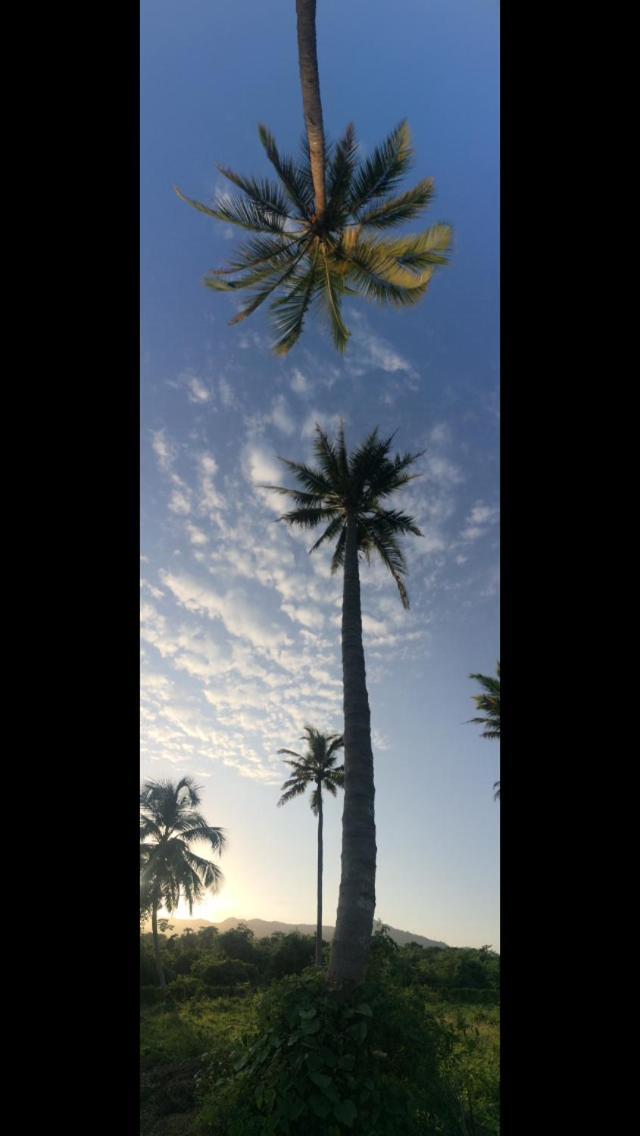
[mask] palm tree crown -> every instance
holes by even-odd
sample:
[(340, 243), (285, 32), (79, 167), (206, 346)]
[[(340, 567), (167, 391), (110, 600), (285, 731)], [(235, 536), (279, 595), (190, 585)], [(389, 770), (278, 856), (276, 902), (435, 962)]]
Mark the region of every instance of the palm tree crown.
[(453, 233), (450, 225), (441, 222), (420, 233), (381, 239), (377, 234), (415, 219), (431, 203), (434, 193), (434, 179), (423, 179), (413, 188), (397, 195), (397, 186), (410, 167), (413, 155), (407, 123), (402, 121), (368, 158), (360, 159), (353, 125), (349, 125), (339, 143), (322, 148), (322, 162), (326, 161), (326, 189), (320, 189), (321, 205), (315, 190), (308, 136), (302, 139), (302, 157), (298, 160), (280, 154), (271, 132), (262, 124), (258, 134), (279, 182), (242, 176), (221, 165), (220, 172), (241, 191), (241, 195), (223, 194), (209, 207), (176, 191), (182, 199), (206, 215), (257, 234), (241, 244), (227, 267), (209, 272), (204, 283), (216, 291), (235, 292), (247, 288), (253, 296), (230, 322), (235, 324), (243, 320), (269, 298), (278, 337), (273, 350), (285, 355), (300, 338), (306, 314), (317, 299), (323, 302), (336, 347), (343, 352), (350, 336), (340, 310), (344, 296), (356, 296), (398, 306), (414, 304), (424, 295), (437, 267), (446, 264)]
[(190, 777), (184, 777), (176, 783), (169, 781), (146, 781), (140, 795), (140, 810), (141, 901), (144, 907), (163, 906), (170, 912), (177, 907), (181, 894), (186, 899), (190, 910), (206, 889), (216, 891), (222, 881), (222, 872), (215, 863), (196, 854), (191, 846), (200, 842), (208, 845), (213, 852), (221, 854), (225, 848), (226, 840), (223, 829), (209, 825), (198, 809), (201, 801), (198, 788)]
[[(483, 713), (484, 717), (478, 716), (469, 721), (473, 723), (482, 725), (486, 728), (481, 732), (483, 737), (500, 739), (500, 663), (497, 662), (497, 677), (485, 676), (481, 674), (471, 674), (469, 677), (480, 684), (484, 692), (473, 696), (477, 709)], [(500, 799), (500, 780), (494, 784), (494, 799)]]
[(307, 752), (304, 756), (288, 749), (279, 749), (278, 753), (288, 755), (295, 759), (284, 762), (294, 771), (282, 786), (282, 795), (278, 802), (279, 807), (305, 792), (308, 786), (314, 785), (310, 800), (311, 810), (317, 816), (319, 811), (322, 789), (326, 789), (335, 797), (337, 788), (344, 785), (344, 767), (335, 765), (337, 758), (337, 751), (343, 748), (343, 737), (339, 735), (326, 735), (308, 725), (304, 729), (303, 740), (307, 742)]
[(320, 525), (327, 526), (309, 551), (315, 550), (326, 541), (336, 540), (330, 569), (335, 572), (344, 565), (347, 536), (347, 522), (350, 517), (356, 525), (358, 553), (369, 562), (372, 554), (378, 555), (395, 580), (404, 607), (409, 608), (409, 598), (403, 578), (407, 570), (404, 556), (398, 542), (398, 536), (408, 533), (422, 535), (414, 519), (403, 511), (385, 507), (386, 498), (417, 476), (406, 471), (421, 454), (398, 454), (392, 460), (389, 456), (393, 435), (385, 439), (379, 437), (377, 427), (351, 455), (347, 452), (343, 427), (339, 430), (336, 442), (332, 442), (320, 427), (316, 426), (315, 454), (318, 460), (317, 468), (280, 458), (293, 473), (302, 489), (290, 489), (279, 486), (264, 486), (292, 499), (297, 507), (280, 518), (290, 525), (310, 529)]

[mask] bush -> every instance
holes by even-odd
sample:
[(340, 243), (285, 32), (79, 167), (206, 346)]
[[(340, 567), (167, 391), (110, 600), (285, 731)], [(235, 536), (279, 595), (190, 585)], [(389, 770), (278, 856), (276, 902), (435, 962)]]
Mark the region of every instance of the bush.
[(207, 990), (203, 982), (196, 977), (189, 975), (179, 974), (174, 981), (170, 983), (168, 989), (172, 998), (177, 1002), (182, 1002), (201, 997), (206, 996)]
[(145, 985), (140, 987), (140, 1006), (148, 1006), (163, 1003), (169, 998), (168, 987), (162, 988), (159, 986)]
[(256, 966), (236, 959), (219, 959), (209, 956), (205, 956), (197, 961), (192, 968), (192, 975), (208, 987), (227, 987), (249, 982), (256, 982)]
[(250, 1136), (259, 1134), (337, 1136), (348, 1132), (364, 1136), (459, 1136), (459, 1107), (443, 1071), (453, 1051), (454, 1034), (429, 1015), (419, 994), (380, 982), (361, 987), (352, 998), (340, 998), (327, 987), (324, 974), (314, 971), (280, 981), (259, 999), (255, 1029), (238, 1053), (233, 1075), (216, 1082), (204, 1096), (200, 1130), (220, 1136)]

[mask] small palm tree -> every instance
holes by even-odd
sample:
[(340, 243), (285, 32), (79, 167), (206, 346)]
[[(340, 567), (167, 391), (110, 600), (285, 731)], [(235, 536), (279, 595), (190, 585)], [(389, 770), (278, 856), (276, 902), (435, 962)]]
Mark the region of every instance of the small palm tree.
[(191, 913), (194, 901), (200, 898), (206, 889), (216, 892), (224, 877), (215, 863), (196, 854), (191, 846), (205, 842), (215, 853), (222, 854), (226, 841), (223, 829), (210, 826), (198, 809), (201, 801), (199, 788), (190, 777), (184, 777), (179, 781), (146, 781), (140, 795), (141, 910), (150, 911), (156, 966), (161, 987), (166, 985), (159, 949), (157, 912), (163, 906), (170, 912), (176, 908), (182, 895), (186, 899)]
[[(482, 686), (484, 693), (472, 696), (477, 708), (486, 716), (473, 718), (469, 721), (484, 726), (482, 737), (500, 739), (500, 663), (497, 662), (497, 678), (474, 673), (469, 676), (472, 680), (476, 681)], [(494, 783), (494, 799), (500, 799), (500, 780)]]
[(381, 439), (376, 428), (357, 449), (348, 454), (342, 427), (335, 443), (317, 426), (315, 448), (317, 467), (281, 459), (295, 477), (300, 487), (264, 486), (290, 498), (296, 507), (281, 517), (287, 524), (305, 529), (326, 526), (310, 552), (328, 541), (335, 541), (331, 571), (343, 570), (342, 645), (344, 711), (344, 798), (341, 884), (329, 976), (338, 985), (357, 985), (364, 980), (371, 937), (375, 904), (376, 844), (375, 837), (373, 758), (362, 632), (359, 562), (377, 554), (394, 578), (404, 607), (409, 608), (409, 598), (403, 578), (407, 567), (397, 538), (407, 533), (422, 535), (413, 518), (400, 510), (387, 507), (388, 498), (415, 477), (407, 471), (419, 454), (389, 456), (392, 438)]
[(322, 794), (323, 788), (336, 797), (337, 788), (344, 786), (344, 766), (336, 767), (337, 753), (345, 745), (341, 735), (325, 735), (307, 724), (302, 738), (307, 744), (307, 752), (303, 755), (288, 749), (277, 750), (281, 754), (287, 754), (295, 760), (285, 761), (294, 772), (282, 786), (282, 794), (277, 806), (282, 806), (294, 798), (304, 793), (309, 786), (314, 786), (310, 800), (311, 810), (318, 819), (316, 959), (316, 966), (322, 966), (322, 888), (323, 866), (323, 807)]

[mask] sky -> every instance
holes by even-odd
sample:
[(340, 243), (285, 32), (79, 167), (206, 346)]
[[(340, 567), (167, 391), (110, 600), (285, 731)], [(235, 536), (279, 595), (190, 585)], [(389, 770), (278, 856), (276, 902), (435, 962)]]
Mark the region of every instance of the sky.
[[(271, 173), (256, 132), (259, 121), (269, 125), (282, 151), (295, 153), (303, 128), (293, 0), (141, 0), (141, 780), (193, 776), (202, 788), (202, 812), (227, 831), (223, 888), (194, 909), (193, 916), (218, 921), (231, 917), (315, 922), (316, 824), (306, 797), (276, 808), (286, 770), (278, 748), (300, 749), (303, 725), (342, 732), (340, 632), (341, 580), (329, 573), (330, 552), (307, 553), (313, 539), (278, 522), (283, 502), (258, 484), (291, 482), (277, 456), (310, 462), (316, 422), (332, 431), (343, 418), (348, 445), (356, 445), (374, 427), (395, 436), (398, 450), (426, 451), (417, 466), (421, 476), (396, 501), (416, 517), (425, 536), (405, 540), (411, 609), (404, 612), (393, 580), (374, 564), (361, 570), (364, 640), (374, 748), (378, 858), (376, 919), (457, 946), (499, 945), (499, 805), (492, 798), (499, 775), (499, 748), (468, 721), (474, 714), (472, 672), (494, 674), (499, 650), (499, 4), (491, 0), (317, 0), (317, 41), (325, 131), (335, 139), (352, 120), (364, 154), (407, 117), (416, 154), (405, 188), (424, 177), (434, 177), (437, 192), (423, 225), (445, 220), (455, 228), (451, 264), (437, 273), (425, 298), (414, 309), (379, 309), (361, 299), (345, 303), (345, 317), (353, 333), (345, 356), (338, 355), (320, 318), (311, 316), (299, 343), (285, 360), (272, 355), (268, 314), (263, 308), (239, 326), (229, 327), (234, 300), (203, 287), (204, 273), (223, 264), (239, 239), (230, 228), (187, 207), (171, 188), (208, 203), (225, 184), (216, 163), (259, 177)], [(339, 882), (342, 801), (328, 797), (325, 812), (324, 922), (334, 924)]]

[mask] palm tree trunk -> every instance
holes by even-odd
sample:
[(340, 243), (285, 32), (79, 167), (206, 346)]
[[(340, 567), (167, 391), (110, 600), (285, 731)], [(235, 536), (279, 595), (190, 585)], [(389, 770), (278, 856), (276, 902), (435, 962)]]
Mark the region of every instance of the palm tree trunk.
[(371, 743), (370, 716), (363, 647), (357, 541), (357, 525), (354, 517), (348, 517), (345, 552), (342, 621), (342, 643), (344, 706), (344, 808), (343, 812), (341, 877), (335, 933), (332, 946), (329, 977), (335, 984), (346, 987), (358, 985), (364, 980), (370, 947), (375, 906), (376, 843), (375, 836), (373, 758)]
[(318, 219), (322, 218), (326, 208), (325, 189), (325, 145), (317, 57), (315, 24), (316, 0), (296, 0), (298, 53), (305, 123), (310, 153), (310, 163), (315, 196), (316, 214)]
[(322, 967), (322, 887), (323, 865), (323, 823), (322, 788), (320, 782), (317, 782), (318, 798), (318, 844), (317, 867), (317, 917), (316, 940), (316, 966)]
[(153, 941), (155, 960), (159, 981), (161, 987), (166, 987), (166, 980), (160, 956), (157, 921), (158, 901), (154, 898), (152, 909), (152, 927)]

